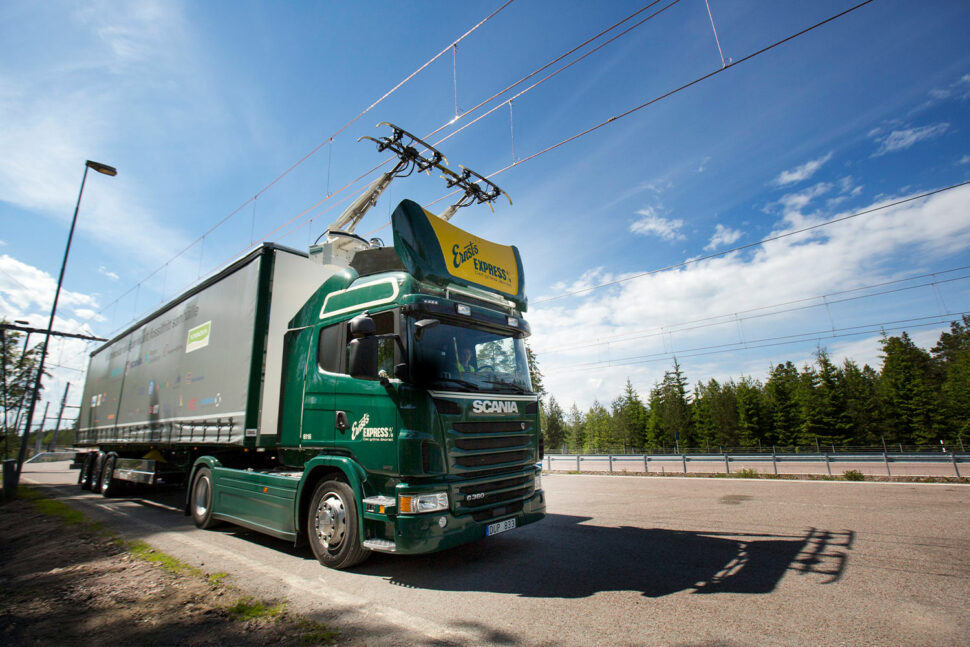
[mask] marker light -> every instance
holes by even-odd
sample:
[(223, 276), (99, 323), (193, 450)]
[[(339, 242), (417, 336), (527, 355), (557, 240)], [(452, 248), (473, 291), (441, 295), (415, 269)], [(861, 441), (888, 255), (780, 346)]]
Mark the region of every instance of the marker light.
[(471, 310), (470, 306), (461, 304), (456, 304), (456, 310), (459, 315), (470, 316), (471, 314)]
[(403, 494), (399, 495), (398, 511), (402, 514), (417, 514), (447, 510), (449, 506), (447, 493), (446, 492), (435, 493), (415, 495), (407, 495)]
[(518, 319), (513, 317), (508, 317), (507, 320), (508, 325), (512, 327), (518, 327), (519, 323)]

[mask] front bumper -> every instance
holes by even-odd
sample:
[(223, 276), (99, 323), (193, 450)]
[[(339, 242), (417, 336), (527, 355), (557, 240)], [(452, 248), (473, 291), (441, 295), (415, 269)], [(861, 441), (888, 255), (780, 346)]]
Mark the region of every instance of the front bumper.
[[(540, 490), (522, 502), (522, 508), (514, 513), (502, 515), (483, 521), (475, 521), (470, 514), (456, 516), (450, 511), (446, 511), (413, 515), (397, 515), (393, 522), (394, 534), (394, 552), (400, 554), (418, 554), (434, 552), (450, 548), (485, 537), (486, 527), (493, 523), (515, 518), (517, 528), (541, 520), (545, 515), (545, 504), (544, 491)], [(443, 528), (439, 522), (443, 516), (447, 521)]]

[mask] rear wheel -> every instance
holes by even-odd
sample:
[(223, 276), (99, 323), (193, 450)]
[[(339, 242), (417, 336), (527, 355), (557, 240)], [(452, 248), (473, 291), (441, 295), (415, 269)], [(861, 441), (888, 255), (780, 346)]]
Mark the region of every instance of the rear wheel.
[(337, 569), (349, 568), (365, 560), (371, 552), (360, 545), (357, 505), (353, 491), (347, 484), (337, 481), (325, 481), (317, 485), (311, 501), (307, 523), (308, 540), (317, 559), (325, 566)]
[(117, 456), (110, 455), (105, 458), (100, 478), (101, 482), (101, 494), (105, 497), (112, 497), (117, 495), (122, 483), (114, 479), (113, 472), (116, 464)]
[(92, 476), (93, 466), (95, 458), (95, 454), (93, 452), (89, 452), (84, 455), (83, 462), (79, 471), (78, 484), (81, 489), (87, 490), (91, 489)]
[(218, 521), (213, 518), (213, 491), (211, 470), (207, 467), (200, 467), (193, 480), (190, 508), (194, 523), (198, 528), (208, 529), (218, 525)]
[(101, 486), (102, 469), (106, 455), (102, 452), (97, 452), (93, 462), (91, 473), (90, 488), (95, 493), (100, 492)]

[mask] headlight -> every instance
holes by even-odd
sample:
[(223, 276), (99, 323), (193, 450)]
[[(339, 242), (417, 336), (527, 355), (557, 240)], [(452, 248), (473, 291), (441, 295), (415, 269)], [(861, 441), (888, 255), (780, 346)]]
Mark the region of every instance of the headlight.
[(538, 491), (542, 490), (542, 487), (541, 474), (537, 472), (535, 476), (534, 483), (534, 491)]
[(416, 514), (448, 510), (449, 507), (448, 496), (444, 491), (439, 493), (435, 493), (415, 495), (399, 495), (398, 511), (402, 514)]

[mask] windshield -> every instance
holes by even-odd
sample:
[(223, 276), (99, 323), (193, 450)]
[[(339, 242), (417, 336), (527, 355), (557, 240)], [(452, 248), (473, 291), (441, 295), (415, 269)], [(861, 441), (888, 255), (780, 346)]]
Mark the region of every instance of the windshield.
[(469, 391), (531, 393), (532, 389), (525, 347), (523, 339), (507, 335), (441, 322), (436, 326), (424, 328), (420, 340), (416, 339), (414, 324), (416, 320), (410, 319), (409, 324), (413, 362), (411, 375), (415, 382), (428, 387), (448, 390)]

